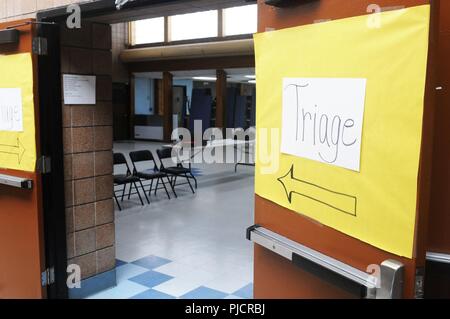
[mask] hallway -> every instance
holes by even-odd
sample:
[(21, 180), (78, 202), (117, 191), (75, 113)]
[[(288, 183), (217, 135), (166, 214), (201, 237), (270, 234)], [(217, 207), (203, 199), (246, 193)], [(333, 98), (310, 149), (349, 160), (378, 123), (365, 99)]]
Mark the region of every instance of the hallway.
[[(179, 198), (168, 200), (164, 192), (151, 197), (151, 204), (142, 207), (136, 195), (131, 200), (122, 202), (124, 210), (120, 212), (116, 209), (116, 218), (117, 287), (95, 295), (90, 298), (136, 298), (140, 299), (181, 298), (195, 299), (214, 298), (252, 298), (253, 254), (252, 244), (245, 239), (245, 229), (253, 224), (254, 186), (253, 169), (248, 167), (239, 168), (238, 173), (234, 174), (234, 165), (225, 164), (201, 165), (195, 164), (194, 171), (199, 181), (199, 188), (196, 196), (191, 193), (188, 186), (181, 186), (177, 188)], [(115, 152), (129, 153), (134, 150), (149, 149), (153, 151), (161, 144), (140, 142), (116, 143)]]

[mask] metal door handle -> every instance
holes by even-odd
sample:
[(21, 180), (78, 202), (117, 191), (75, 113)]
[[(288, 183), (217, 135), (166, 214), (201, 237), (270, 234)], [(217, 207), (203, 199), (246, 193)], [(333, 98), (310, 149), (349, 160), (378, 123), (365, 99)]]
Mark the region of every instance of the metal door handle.
[(33, 185), (33, 181), (29, 179), (12, 176), (8, 175), (0, 174), (0, 185), (5, 185), (17, 188), (24, 189), (32, 189)]
[(315, 250), (300, 244), (258, 225), (255, 225), (247, 229), (247, 239), (291, 261), (298, 266), (311, 268), (311, 265), (315, 266), (316, 270), (325, 277), (329, 278), (346, 287), (359, 292), (363, 289), (362, 297), (369, 299), (398, 299), (403, 297), (404, 265), (396, 260), (387, 260), (381, 263), (379, 277), (370, 274), (360, 270)]

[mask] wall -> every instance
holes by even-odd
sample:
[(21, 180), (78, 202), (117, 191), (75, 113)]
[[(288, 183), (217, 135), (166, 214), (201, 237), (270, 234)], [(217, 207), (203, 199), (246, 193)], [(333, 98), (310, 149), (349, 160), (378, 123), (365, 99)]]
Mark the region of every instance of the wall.
[[(96, 2), (92, 0), (79, 1), (81, 0), (0, 0), (0, 22), (2, 22), (27, 18), (36, 18), (36, 12), (60, 7), (75, 3)], [(113, 82), (118, 82), (129, 83), (128, 67), (119, 60), (119, 55), (122, 50), (126, 49), (129, 35), (128, 30), (128, 23), (112, 24), (112, 35), (113, 69)]]
[(112, 34), (112, 77), (113, 82), (130, 83), (129, 74), (127, 65), (122, 62), (119, 57), (120, 53), (124, 50), (127, 49), (127, 45), (129, 41), (129, 36), (128, 23), (121, 23), (117, 24), (111, 24)]
[(135, 115), (155, 115), (155, 83), (153, 79), (147, 78), (139, 78), (141, 77), (135, 79)]
[(88, 0), (84, 1), (76, 0), (0, 0), (0, 22), (22, 19), (27, 18), (36, 18), (36, 12), (38, 11), (65, 6), (73, 3), (94, 2), (96, 1), (92, 0)]
[(82, 30), (68, 30), (63, 28), (61, 34), (61, 67), (62, 73), (93, 75), (97, 76), (97, 104), (81, 106), (63, 105), (63, 123), (65, 180), (68, 263), (81, 265), (82, 279), (86, 279), (109, 271), (115, 268), (115, 237), (113, 193), (113, 171), (112, 150), (113, 146), (112, 109), (112, 72), (111, 29), (109, 25), (84, 23)]

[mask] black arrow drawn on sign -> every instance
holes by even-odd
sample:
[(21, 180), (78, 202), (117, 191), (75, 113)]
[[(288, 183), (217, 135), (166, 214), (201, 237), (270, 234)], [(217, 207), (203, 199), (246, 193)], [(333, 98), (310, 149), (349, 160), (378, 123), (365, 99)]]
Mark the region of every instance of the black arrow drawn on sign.
[(4, 144), (0, 144), (0, 153), (3, 154), (12, 155), (17, 156), (18, 162), (20, 165), (24, 154), (26, 151), (25, 147), (24, 147), (19, 138), (17, 138), (17, 143), (16, 145)]
[(282, 185), (286, 193), (288, 201), (292, 204), (293, 198), (293, 193), (317, 202), (335, 210), (355, 217), (357, 216), (357, 197), (339, 192), (334, 191), (301, 179), (295, 178), (294, 173), (294, 165), (292, 165), (291, 169), (283, 176), (277, 179)]

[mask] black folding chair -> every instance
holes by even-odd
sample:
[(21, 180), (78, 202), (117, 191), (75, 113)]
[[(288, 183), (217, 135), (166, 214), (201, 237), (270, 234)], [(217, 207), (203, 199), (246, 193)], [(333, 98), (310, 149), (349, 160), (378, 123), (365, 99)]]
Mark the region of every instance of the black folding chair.
[[(141, 181), (139, 177), (135, 176), (132, 174), (127, 161), (125, 157), (122, 153), (114, 153), (114, 166), (121, 166), (125, 165), (126, 169), (126, 174), (114, 174), (114, 185), (115, 187), (119, 186), (123, 186), (123, 189), (119, 190), (114, 189), (114, 197), (118, 206), (120, 211), (122, 210), (119, 201), (117, 197), (117, 193), (120, 192), (121, 194), (121, 202), (123, 202), (126, 192), (127, 185), (130, 185), (130, 189), (128, 195), (128, 199), (130, 199), (132, 195), (137, 194), (143, 207), (144, 205), (143, 201), (137, 185), (139, 184), (144, 192), (145, 197), (148, 199), (146, 195)], [(136, 192), (132, 194), (133, 185), (136, 191)]]
[[(158, 149), (157, 152), (161, 165), (160, 166), (160, 171), (167, 174), (171, 177), (171, 184), (174, 190), (176, 186), (189, 185), (193, 193), (195, 194), (195, 191), (190, 180), (193, 179), (195, 182), (195, 187), (197, 190), (197, 180), (192, 173), (191, 168), (184, 167), (182, 163), (179, 163), (175, 166), (166, 167), (164, 164), (164, 160), (170, 159), (173, 165), (172, 156), (172, 149), (168, 148)], [(181, 183), (177, 184), (178, 177), (186, 178), (187, 183)]]
[[(169, 192), (166, 186), (165, 178), (168, 184), (170, 185), (176, 197), (178, 197), (170, 181), (168, 174), (160, 171), (159, 170), (153, 155), (150, 151), (145, 150), (143, 151), (138, 151), (129, 153), (133, 166), (133, 175), (137, 177), (142, 181), (150, 181), (150, 184), (144, 186), (149, 186), (149, 197), (150, 199), (153, 188), (153, 184), (156, 179), (155, 196), (158, 190), (164, 189), (166, 193), (168, 198), (171, 199)], [(139, 170), (137, 166), (138, 163), (142, 163), (145, 162), (151, 165), (150, 169), (143, 170)], [(147, 198), (148, 202), (150, 203), (149, 199)]]

